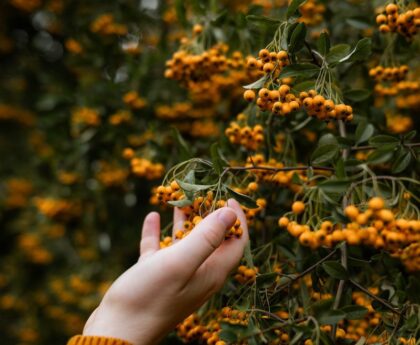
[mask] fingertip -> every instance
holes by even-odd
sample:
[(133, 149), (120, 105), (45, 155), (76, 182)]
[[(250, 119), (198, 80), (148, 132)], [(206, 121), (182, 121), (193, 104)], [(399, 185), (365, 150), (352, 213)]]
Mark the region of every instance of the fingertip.
[(218, 213), (218, 219), (225, 227), (227, 229), (231, 228), (234, 224), (236, 222), (237, 216), (236, 212), (233, 209), (229, 208), (225, 207), (227, 208), (221, 208), (219, 212)]

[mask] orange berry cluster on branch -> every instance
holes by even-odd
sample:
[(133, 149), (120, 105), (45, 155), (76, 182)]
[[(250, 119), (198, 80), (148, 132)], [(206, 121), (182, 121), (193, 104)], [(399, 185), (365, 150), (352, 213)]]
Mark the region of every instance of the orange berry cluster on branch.
[(105, 13), (96, 18), (91, 24), (90, 29), (93, 33), (98, 33), (98, 34), (107, 36), (112, 35), (126, 35), (128, 30), (126, 25), (116, 23), (113, 14), (109, 13)]
[(82, 210), (81, 206), (78, 202), (50, 197), (33, 197), (33, 202), (38, 211), (42, 214), (48, 218), (53, 219), (68, 220), (80, 216)]
[(123, 100), (126, 105), (133, 109), (141, 109), (145, 107), (147, 103), (145, 99), (140, 97), (137, 91), (130, 91), (126, 93), (125, 93), (123, 97)]
[(301, 15), (298, 19), (299, 22), (302, 22), (309, 26), (315, 26), (319, 24), (323, 21), (323, 14), (325, 13), (326, 9), (324, 4), (316, 0), (308, 0), (302, 4), (299, 8)]
[(312, 229), (308, 224), (300, 224), (295, 221), (291, 221), (286, 217), (279, 218), (279, 225), (283, 228), (287, 228), (288, 232), (293, 236), (299, 238), (299, 242), (303, 245), (315, 249), (321, 246), (331, 247), (339, 242), (344, 241), (351, 245), (364, 245), (380, 249), (386, 249), (393, 257), (400, 258), (408, 270), (412, 271), (416, 271), (420, 270), (420, 260), (413, 255), (418, 253), (417, 247), (412, 245), (420, 242), (420, 221), (401, 218), (397, 219), (392, 210), (385, 208), (384, 200), (378, 197), (375, 197), (369, 200), (367, 209), (363, 211), (354, 205), (350, 205), (345, 208), (344, 212), (351, 222), (346, 225), (344, 229), (339, 225), (334, 225), (329, 221), (324, 221), (321, 225), (319, 229)]
[(96, 177), (101, 183), (107, 187), (114, 187), (123, 185), (127, 178), (128, 174), (128, 170), (106, 162), (100, 162), (99, 166), (99, 170), (96, 175)]
[(135, 176), (145, 178), (148, 180), (152, 180), (156, 179), (161, 178), (165, 170), (164, 166), (160, 163), (154, 163), (147, 159), (138, 157), (136, 157), (131, 159), (130, 163), (132, 172)]
[(256, 267), (249, 267), (242, 265), (238, 267), (237, 272), (234, 277), (235, 280), (241, 284), (245, 284), (252, 283), (256, 280), (256, 276), (258, 272), (258, 268)]
[(258, 58), (253, 57), (249, 57), (246, 63), (249, 70), (258, 71), (257, 75), (261, 76), (265, 74), (266, 75), (271, 75), (274, 77), (278, 77), (283, 68), (289, 64), (289, 60), (288, 53), (282, 50), (278, 52), (272, 51), (271, 52), (267, 49), (261, 49), (258, 54)]
[(243, 146), (245, 149), (255, 151), (260, 148), (264, 141), (264, 130), (262, 126), (258, 124), (252, 127), (248, 126), (246, 123), (246, 116), (243, 114), (239, 114), (237, 117), (237, 121), (231, 122), (229, 126), (225, 131), (225, 134), (228, 138), (231, 143), (234, 144)]
[(376, 22), (379, 26), (379, 30), (383, 33), (396, 32), (400, 34), (408, 39), (412, 39), (417, 33), (420, 27), (420, 7), (416, 7), (415, 9), (411, 10), (404, 11), (396, 4), (388, 4), (385, 9), (385, 12), (380, 14), (376, 17)]
[(225, 307), (221, 309), (219, 321), (224, 322), (232, 325), (236, 325), (247, 326), (249, 317), (248, 313), (238, 310), (233, 309), (229, 307)]
[(369, 70), (369, 76), (375, 80), (376, 82), (387, 81), (401, 81), (405, 79), (406, 79), (409, 69), (410, 68), (406, 65), (397, 66), (393, 67), (384, 67), (379, 65)]
[(310, 116), (316, 117), (321, 120), (329, 120), (333, 119), (340, 120), (351, 121), (353, 118), (353, 110), (351, 106), (344, 104), (335, 104), (333, 100), (324, 98), (323, 96), (318, 94), (315, 90), (311, 90), (307, 92), (300, 92), (299, 98), (308, 114)]

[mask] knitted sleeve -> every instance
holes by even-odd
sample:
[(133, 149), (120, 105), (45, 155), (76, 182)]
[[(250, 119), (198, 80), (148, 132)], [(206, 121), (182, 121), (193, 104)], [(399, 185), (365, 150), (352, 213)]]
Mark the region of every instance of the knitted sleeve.
[(73, 337), (68, 341), (67, 345), (133, 345), (133, 344), (124, 340), (109, 337), (97, 336), (87, 336), (77, 335)]

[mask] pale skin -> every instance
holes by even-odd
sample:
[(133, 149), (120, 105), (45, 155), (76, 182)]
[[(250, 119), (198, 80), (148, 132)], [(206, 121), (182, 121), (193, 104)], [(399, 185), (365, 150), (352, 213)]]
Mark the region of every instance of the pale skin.
[[(239, 204), (231, 198), (226, 206), (213, 212), (202, 220), (188, 236), (169, 247), (160, 249), (160, 215), (155, 212), (148, 214), (144, 221), (140, 246), (140, 256), (138, 262), (122, 274), (110, 287), (98, 307), (89, 318), (84, 328), (83, 335), (105, 336), (127, 340), (135, 345), (148, 345), (157, 343), (186, 317), (195, 311), (222, 287), (228, 275), (239, 263), (248, 239), (248, 232), (246, 218)], [(233, 226), (237, 218), (240, 220), (243, 234), (241, 238), (224, 240), (226, 230)], [(174, 209), (174, 230), (179, 229), (185, 219), (181, 210)]]

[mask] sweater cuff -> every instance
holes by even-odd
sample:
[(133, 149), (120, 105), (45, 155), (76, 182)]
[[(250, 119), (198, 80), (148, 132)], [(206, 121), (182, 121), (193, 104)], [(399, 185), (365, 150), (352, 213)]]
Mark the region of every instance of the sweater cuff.
[(120, 339), (110, 337), (98, 336), (89, 336), (77, 335), (73, 337), (68, 341), (67, 345), (133, 345), (133, 344), (127, 341)]

